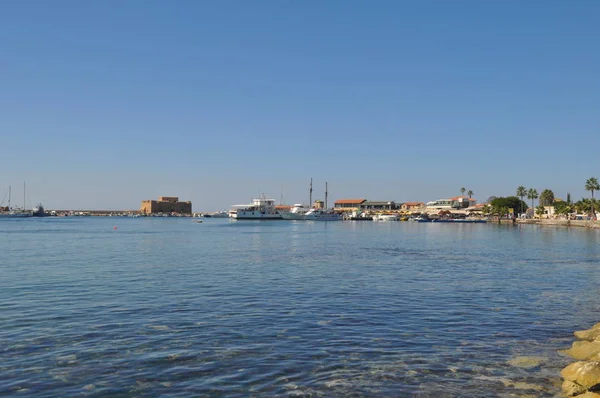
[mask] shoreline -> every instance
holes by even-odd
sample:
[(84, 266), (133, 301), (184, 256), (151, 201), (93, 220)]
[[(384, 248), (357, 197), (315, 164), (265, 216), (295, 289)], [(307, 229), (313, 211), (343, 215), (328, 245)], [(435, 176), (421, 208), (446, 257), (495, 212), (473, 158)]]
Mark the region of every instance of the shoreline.
[[(600, 229), (600, 221), (580, 220), (549, 219), (517, 219), (515, 224), (526, 224), (546, 226), (574, 227), (581, 228), (596, 229)], [(508, 222), (513, 223), (509, 219)]]

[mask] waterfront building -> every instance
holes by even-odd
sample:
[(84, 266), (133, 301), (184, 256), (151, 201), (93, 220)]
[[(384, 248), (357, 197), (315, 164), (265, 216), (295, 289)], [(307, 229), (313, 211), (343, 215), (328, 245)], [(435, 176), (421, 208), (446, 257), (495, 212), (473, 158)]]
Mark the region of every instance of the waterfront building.
[(401, 205), (401, 210), (406, 212), (421, 211), (425, 209), (425, 203), (421, 202), (406, 202)]
[(360, 206), (360, 210), (371, 211), (388, 211), (399, 210), (401, 205), (396, 203), (393, 201), (364, 201)]
[(323, 209), (325, 208), (325, 204), (324, 201), (320, 200), (315, 200), (313, 204), (313, 208), (316, 209)]
[(464, 209), (475, 206), (477, 202), (473, 199), (466, 196), (459, 196), (448, 199), (439, 199), (434, 201), (428, 202), (426, 207), (428, 211), (437, 210), (443, 210)]
[(145, 214), (170, 213), (188, 214), (192, 214), (192, 205), (191, 201), (180, 202), (178, 197), (171, 197), (161, 196), (156, 200), (144, 200), (141, 204), (140, 213)]
[(368, 200), (364, 199), (339, 199), (341, 200), (337, 200), (334, 204), (334, 209), (339, 211), (350, 212), (360, 210), (361, 205)]

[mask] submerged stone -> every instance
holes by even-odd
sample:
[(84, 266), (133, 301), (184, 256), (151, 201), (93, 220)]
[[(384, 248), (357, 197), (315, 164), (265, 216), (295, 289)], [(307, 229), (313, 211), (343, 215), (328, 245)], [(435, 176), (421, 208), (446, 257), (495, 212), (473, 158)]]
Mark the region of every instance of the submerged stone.
[(544, 359), (539, 357), (518, 356), (520, 357), (511, 358), (508, 362), (511, 366), (528, 369), (534, 368), (540, 366)]

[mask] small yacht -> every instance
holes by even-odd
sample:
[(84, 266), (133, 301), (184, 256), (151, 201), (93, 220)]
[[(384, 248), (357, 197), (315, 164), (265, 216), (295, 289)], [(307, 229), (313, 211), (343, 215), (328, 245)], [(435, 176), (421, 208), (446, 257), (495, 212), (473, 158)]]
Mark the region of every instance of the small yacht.
[(324, 209), (313, 208), (304, 215), (304, 220), (313, 221), (342, 221), (343, 219), (342, 215), (333, 211)]
[(282, 218), (286, 220), (303, 220), (305, 219), (305, 215), (312, 209), (302, 204), (294, 204), (290, 211), (284, 212), (280, 212)]
[(229, 212), (229, 216), (234, 219), (241, 220), (275, 220), (282, 219), (281, 215), (277, 210), (275, 206), (275, 199), (268, 199), (264, 194), (259, 198), (253, 199), (251, 204), (243, 205), (234, 205), (232, 210)]
[(208, 218), (226, 218), (230, 217), (230, 214), (228, 212), (224, 211), (218, 211), (220, 212), (208, 213), (203, 214), (203, 217)]
[(377, 214), (373, 216), (373, 221), (400, 221), (400, 219), (399, 215), (395, 214)]

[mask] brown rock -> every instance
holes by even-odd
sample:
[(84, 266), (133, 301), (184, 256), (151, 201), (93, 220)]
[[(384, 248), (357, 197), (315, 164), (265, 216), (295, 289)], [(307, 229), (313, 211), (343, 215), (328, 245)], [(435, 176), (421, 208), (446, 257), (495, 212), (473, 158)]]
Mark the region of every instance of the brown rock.
[(587, 392), (580, 395), (577, 395), (578, 398), (600, 398), (600, 394), (599, 394), (595, 392)]
[(600, 383), (600, 361), (581, 361), (570, 364), (561, 371), (561, 376), (565, 379), (573, 382), (581, 386), (587, 390)]
[(574, 382), (569, 380), (565, 380), (562, 385), (562, 390), (564, 394), (568, 397), (578, 395), (586, 391), (586, 389), (580, 385)]
[(560, 352), (578, 360), (588, 360), (600, 353), (600, 340), (596, 340), (592, 341), (575, 341), (570, 349), (566, 350), (560, 350)]
[(597, 323), (590, 328), (586, 330), (578, 331), (574, 332), (575, 337), (581, 340), (585, 340), (590, 341), (597, 339), (600, 335), (600, 323)]

